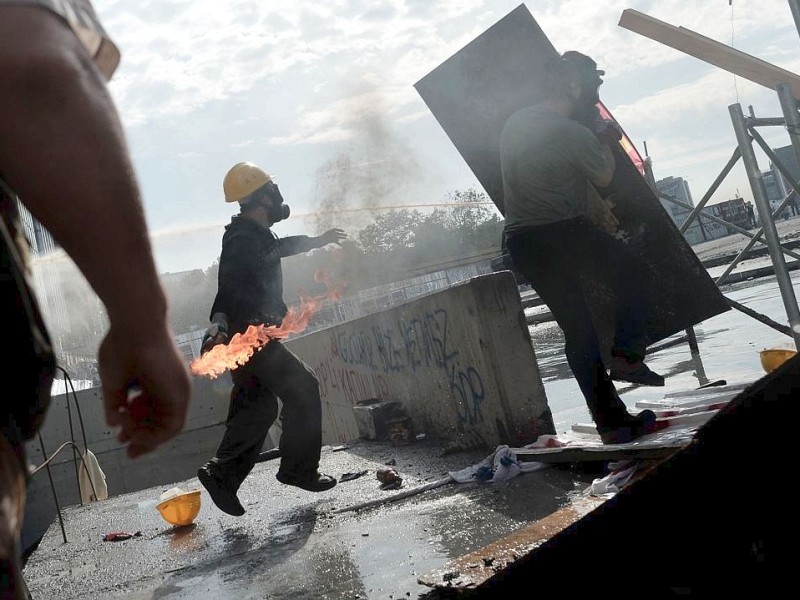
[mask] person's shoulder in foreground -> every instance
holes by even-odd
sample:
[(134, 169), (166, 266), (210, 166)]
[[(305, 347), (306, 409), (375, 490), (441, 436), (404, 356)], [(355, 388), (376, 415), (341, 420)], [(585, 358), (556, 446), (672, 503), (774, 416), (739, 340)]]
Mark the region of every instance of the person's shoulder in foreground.
[(120, 51), (107, 34), (90, 0), (0, 0), (0, 8), (36, 8), (41, 9), (59, 18), (71, 28), (106, 79), (110, 79), (120, 62)]

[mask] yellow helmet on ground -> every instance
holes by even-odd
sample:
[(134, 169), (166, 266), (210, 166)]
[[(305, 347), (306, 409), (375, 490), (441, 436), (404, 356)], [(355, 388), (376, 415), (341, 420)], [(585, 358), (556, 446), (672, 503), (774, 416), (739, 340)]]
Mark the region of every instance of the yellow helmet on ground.
[(223, 188), (226, 202), (230, 203), (239, 201), (247, 197), (267, 183), (272, 182), (272, 177), (256, 165), (250, 162), (240, 162), (233, 166), (225, 176), (223, 183)]

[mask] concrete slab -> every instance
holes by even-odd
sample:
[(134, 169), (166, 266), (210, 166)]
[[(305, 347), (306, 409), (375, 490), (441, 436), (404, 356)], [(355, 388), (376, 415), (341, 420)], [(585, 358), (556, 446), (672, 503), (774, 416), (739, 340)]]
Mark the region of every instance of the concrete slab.
[(352, 408), (365, 400), (399, 401), (412, 420), (414, 429), (438, 436), (464, 448), (476, 447), (491, 448), (499, 444), (528, 444), (540, 435), (554, 433), (554, 426), (521, 304), (518, 288), (511, 273), (504, 271), (477, 277), (394, 307), (287, 341), (286, 346), (313, 368), (318, 376), (323, 407), (323, 441), (333, 444), (359, 437), (360, 433)]
[[(35, 599), (144, 598), (152, 599), (289, 598), (382, 598), (415, 597), (429, 590), (417, 581), (420, 575), (445, 565), (449, 560), (478, 549), (552, 513), (583, 492), (596, 474), (564, 468), (552, 468), (520, 476), (503, 484), (452, 484), (368, 509), (348, 510), (359, 505), (392, 497), (442, 479), (447, 472), (464, 468), (484, 459), (485, 452), (445, 453), (444, 447), (429, 440), (402, 447), (362, 441), (344, 451), (323, 450), (322, 470), (340, 477), (344, 473), (368, 470), (362, 477), (342, 483), (329, 492), (317, 495), (279, 484), (274, 478), (278, 461), (260, 462), (245, 482), (240, 495), (248, 513), (238, 519), (219, 512), (203, 489), (201, 512), (193, 525), (174, 529), (161, 519), (155, 508), (159, 496), (168, 486), (151, 488), (82, 507), (70, 507), (63, 512), (69, 542), (64, 545), (57, 522), (50, 527), (25, 567), (24, 574)], [(401, 490), (382, 491), (374, 473), (393, 458), (405, 482)], [(113, 531), (141, 531), (143, 535), (119, 542), (102, 542), (103, 535)], [(174, 484), (187, 489), (202, 489), (196, 478)]]

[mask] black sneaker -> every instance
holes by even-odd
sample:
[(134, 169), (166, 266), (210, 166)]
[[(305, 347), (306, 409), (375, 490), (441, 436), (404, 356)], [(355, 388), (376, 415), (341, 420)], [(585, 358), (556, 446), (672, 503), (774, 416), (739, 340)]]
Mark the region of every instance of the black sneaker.
[(646, 409), (635, 415), (628, 415), (621, 425), (616, 427), (606, 428), (598, 431), (604, 444), (622, 444), (631, 442), (647, 434), (657, 431), (659, 427), (655, 413), (652, 410)]
[(620, 356), (615, 356), (611, 358), (610, 375), (611, 379), (618, 381), (622, 381), (640, 385), (661, 387), (665, 385), (665, 380), (663, 376), (652, 371), (643, 361), (639, 360), (631, 362), (624, 357)]
[(211, 470), (207, 464), (198, 470), (197, 475), (200, 482), (206, 489), (215, 505), (222, 511), (233, 516), (242, 516), (245, 512), (235, 492), (226, 487), (224, 481)]
[(301, 488), (307, 491), (316, 492), (320, 492), (328, 490), (332, 488), (338, 483), (334, 477), (317, 472), (307, 475), (299, 476), (279, 472), (275, 476), (281, 483)]

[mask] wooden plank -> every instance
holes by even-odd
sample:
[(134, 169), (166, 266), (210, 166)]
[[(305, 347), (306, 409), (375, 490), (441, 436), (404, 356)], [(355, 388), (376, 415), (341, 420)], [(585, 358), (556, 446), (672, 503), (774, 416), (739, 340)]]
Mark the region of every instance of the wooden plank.
[[(719, 410), (705, 410), (705, 411), (679, 415), (657, 419), (660, 429), (664, 429), (668, 427), (683, 428), (693, 428), (701, 426), (714, 416)], [(592, 423), (577, 423), (572, 426), (572, 430), (577, 433), (597, 434), (596, 426)]]
[(663, 398), (682, 398), (695, 396), (720, 395), (735, 391), (740, 391), (753, 384), (750, 382), (746, 382), (744, 383), (740, 383), (714, 387), (703, 388), (667, 393)]
[(599, 506), (607, 500), (587, 495), (582, 497), (540, 520), (522, 527), (509, 535), (475, 551), (466, 554), (447, 563), (441, 568), (434, 570), (419, 577), (418, 583), (433, 588), (446, 588), (455, 591), (462, 590), (466, 591), (479, 585), (498, 572)]
[(605, 445), (601, 444), (591, 445), (571, 446), (555, 449), (514, 449), (518, 459), (523, 462), (531, 461), (547, 463), (574, 463), (597, 462), (627, 460), (650, 460), (666, 458), (677, 450), (686, 446), (691, 438), (686, 438), (685, 440), (655, 443), (651, 444), (627, 444)]
[(658, 400), (643, 400), (636, 402), (636, 407), (642, 409), (663, 410), (679, 408), (691, 408), (703, 406), (708, 406), (725, 402), (729, 402), (739, 395), (739, 391), (734, 391), (726, 394), (692, 397), (691, 398), (677, 401), (670, 398), (665, 398)]
[(675, 417), (680, 415), (684, 415), (700, 413), (708, 411), (715, 411), (719, 410), (729, 403), (728, 399), (721, 401), (717, 401), (707, 405), (691, 407), (673, 407), (653, 410), (657, 418), (662, 418)]
[(789, 85), (795, 98), (800, 98), (800, 79), (798, 75), (685, 28), (671, 25), (633, 9), (624, 9), (620, 18), (619, 26), (646, 37), (773, 90), (780, 84), (785, 83)]

